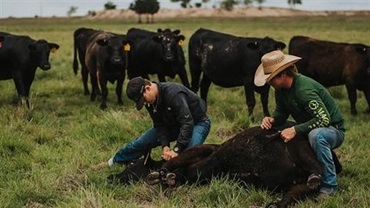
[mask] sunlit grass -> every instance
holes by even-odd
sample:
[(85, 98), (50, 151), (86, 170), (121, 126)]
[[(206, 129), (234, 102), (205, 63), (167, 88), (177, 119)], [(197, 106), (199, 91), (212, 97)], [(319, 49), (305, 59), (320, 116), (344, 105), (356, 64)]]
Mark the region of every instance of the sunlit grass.
[[(279, 199), (281, 195), (275, 195), (263, 190), (258, 190), (252, 187), (245, 188), (236, 183), (224, 179), (214, 180), (210, 185), (202, 186), (185, 185), (173, 190), (167, 190), (161, 187), (150, 187), (141, 182), (126, 186), (107, 184), (106, 176), (121, 171), (119, 166), (99, 171), (92, 171), (90, 167), (111, 157), (119, 148), (135, 138), (151, 126), (150, 118), (145, 111), (136, 111), (132, 102), (123, 94), (124, 106), (117, 105), (114, 85), (108, 84), (108, 108), (105, 112), (99, 109), (100, 101), (91, 102), (89, 96), (83, 95), (83, 91), (80, 72), (75, 76), (72, 69), (73, 47), (72, 33), (79, 27), (88, 27), (121, 33), (125, 33), (131, 26), (153, 30), (167, 27), (180, 30), (186, 37), (184, 48), (187, 58), (187, 46), (189, 38), (196, 29), (202, 27), (241, 36), (258, 37), (270, 36), (287, 44), (293, 35), (303, 35), (343, 42), (358, 42), (369, 44), (368, 32), (370, 31), (369, 17), (344, 17), (246, 18), (224, 19), (216, 18), (162, 20), (154, 24), (137, 25), (136, 20), (89, 20), (77, 18), (67, 19), (11, 19), (1, 20), (1, 31), (27, 35), (36, 38), (43, 38), (59, 44), (60, 48), (56, 53), (51, 55), (52, 68), (47, 71), (37, 70), (36, 77), (31, 87), (31, 110), (17, 104), (16, 93), (12, 80), (0, 81), (0, 125), (0, 162), (2, 167), (0, 171), (0, 207), (162, 207), (262, 207), (271, 201)], [(362, 93), (358, 93), (357, 116), (350, 115), (349, 103), (345, 87), (336, 87), (330, 89), (346, 120), (346, 138), (342, 146), (336, 150), (344, 167), (343, 173), (339, 175), (340, 193), (334, 197), (321, 203), (308, 200), (299, 203), (296, 207), (370, 207), (370, 198), (367, 193), (370, 186), (367, 161), (369, 157), (369, 115), (364, 113), (368, 107)], [(206, 143), (221, 143), (247, 127), (259, 124), (263, 116), (259, 95), (256, 95), (257, 104), (254, 111), (255, 123), (251, 122), (246, 109), (244, 91), (242, 87), (226, 89), (211, 84), (208, 102), (208, 112), (212, 120), (212, 128)], [(269, 108), (272, 113), (274, 106), (273, 89), (270, 90)], [(160, 150), (155, 148), (152, 156), (159, 160)], [(178, 78), (167, 80), (179, 82)]]

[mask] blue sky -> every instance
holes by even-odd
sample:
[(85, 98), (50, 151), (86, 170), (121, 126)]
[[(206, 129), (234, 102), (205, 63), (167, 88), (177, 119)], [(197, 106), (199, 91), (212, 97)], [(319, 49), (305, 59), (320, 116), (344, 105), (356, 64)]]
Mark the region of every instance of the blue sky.
[[(45, 17), (50, 16), (66, 16), (67, 12), (71, 6), (77, 7), (76, 15), (85, 15), (89, 11), (98, 11), (104, 9), (104, 4), (109, 1), (109, 0), (0, 0), (0, 18), (5, 18), (10, 16), (15, 17), (32, 17), (36, 15)], [(295, 6), (297, 9), (314, 11), (331, 10), (370, 10), (370, 0), (302, 0), (303, 4)], [(263, 6), (270, 6), (288, 8), (287, 0), (266, 0)], [(127, 9), (130, 3), (135, 0), (110, 0), (112, 2), (117, 5), (117, 9)], [(161, 8), (180, 8), (179, 3), (171, 3), (170, 0), (159, 0)], [(210, 0), (206, 7), (210, 8), (215, 4), (218, 8), (220, 0)], [(192, 0), (191, 3), (201, 2), (201, 0)]]

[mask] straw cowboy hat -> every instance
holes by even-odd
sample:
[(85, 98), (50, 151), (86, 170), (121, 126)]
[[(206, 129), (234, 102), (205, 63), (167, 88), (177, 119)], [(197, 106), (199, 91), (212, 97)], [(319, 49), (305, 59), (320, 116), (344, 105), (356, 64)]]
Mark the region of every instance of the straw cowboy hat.
[(301, 58), (296, 56), (285, 54), (281, 51), (280, 50), (277, 50), (264, 54), (261, 59), (261, 63), (257, 69), (256, 73), (255, 74), (254, 82), (256, 86), (262, 86), (266, 84), (267, 83), (278, 74), (288, 67), (292, 65), (301, 59)]

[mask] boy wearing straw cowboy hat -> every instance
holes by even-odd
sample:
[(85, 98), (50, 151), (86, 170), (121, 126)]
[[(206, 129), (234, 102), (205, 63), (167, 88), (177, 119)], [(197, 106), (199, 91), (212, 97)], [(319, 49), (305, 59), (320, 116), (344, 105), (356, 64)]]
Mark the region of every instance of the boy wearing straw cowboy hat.
[[(337, 191), (337, 181), (336, 172), (331, 152), (330, 150), (339, 147), (342, 143), (344, 139), (344, 120), (335, 101), (326, 89), (322, 85), (310, 78), (298, 73), (294, 64), (301, 59), (300, 57), (289, 55), (277, 50), (265, 54), (261, 59), (261, 63), (256, 72), (254, 81), (256, 86), (262, 86), (267, 83), (271, 85), (275, 88), (275, 93), (276, 107), (272, 117), (264, 117), (260, 128), (267, 129), (284, 124), (290, 115), (295, 120), (295, 124), (288, 128), (282, 130), (280, 136), (286, 143), (295, 138), (296, 134), (308, 135), (308, 139), (312, 148), (315, 152), (318, 160), (323, 164), (324, 168), (320, 189), (320, 197), (335, 194)], [(312, 176), (316, 178), (322, 176)]]

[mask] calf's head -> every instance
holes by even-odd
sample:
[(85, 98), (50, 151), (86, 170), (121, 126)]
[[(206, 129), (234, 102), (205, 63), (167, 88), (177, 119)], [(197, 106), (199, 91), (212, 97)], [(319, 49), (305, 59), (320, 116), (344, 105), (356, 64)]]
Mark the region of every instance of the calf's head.
[(28, 49), (30, 50), (30, 53), (32, 60), (36, 62), (37, 66), (41, 68), (43, 70), (49, 70), (51, 67), (49, 60), (50, 51), (51, 52), (53, 52), (59, 49), (59, 45), (55, 43), (49, 43), (45, 40), (38, 40), (28, 45)]
[(162, 52), (162, 56), (164, 61), (172, 61), (179, 57), (179, 49), (185, 39), (186, 38), (182, 35), (178, 35), (180, 34), (180, 30), (176, 30), (172, 31), (169, 29), (161, 30), (163, 29), (158, 29), (156, 34), (152, 37), (153, 41), (159, 44), (161, 44)]
[(144, 179), (152, 170), (156, 170), (160, 168), (164, 163), (164, 160), (158, 161), (153, 160), (149, 155), (148, 157), (142, 158), (135, 161), (127, 165), (126, 167), (121, 173), (117, 174), (113, 174), (108, 177), (108, 181), (112, 183), (116, 183), (127, 184)]

